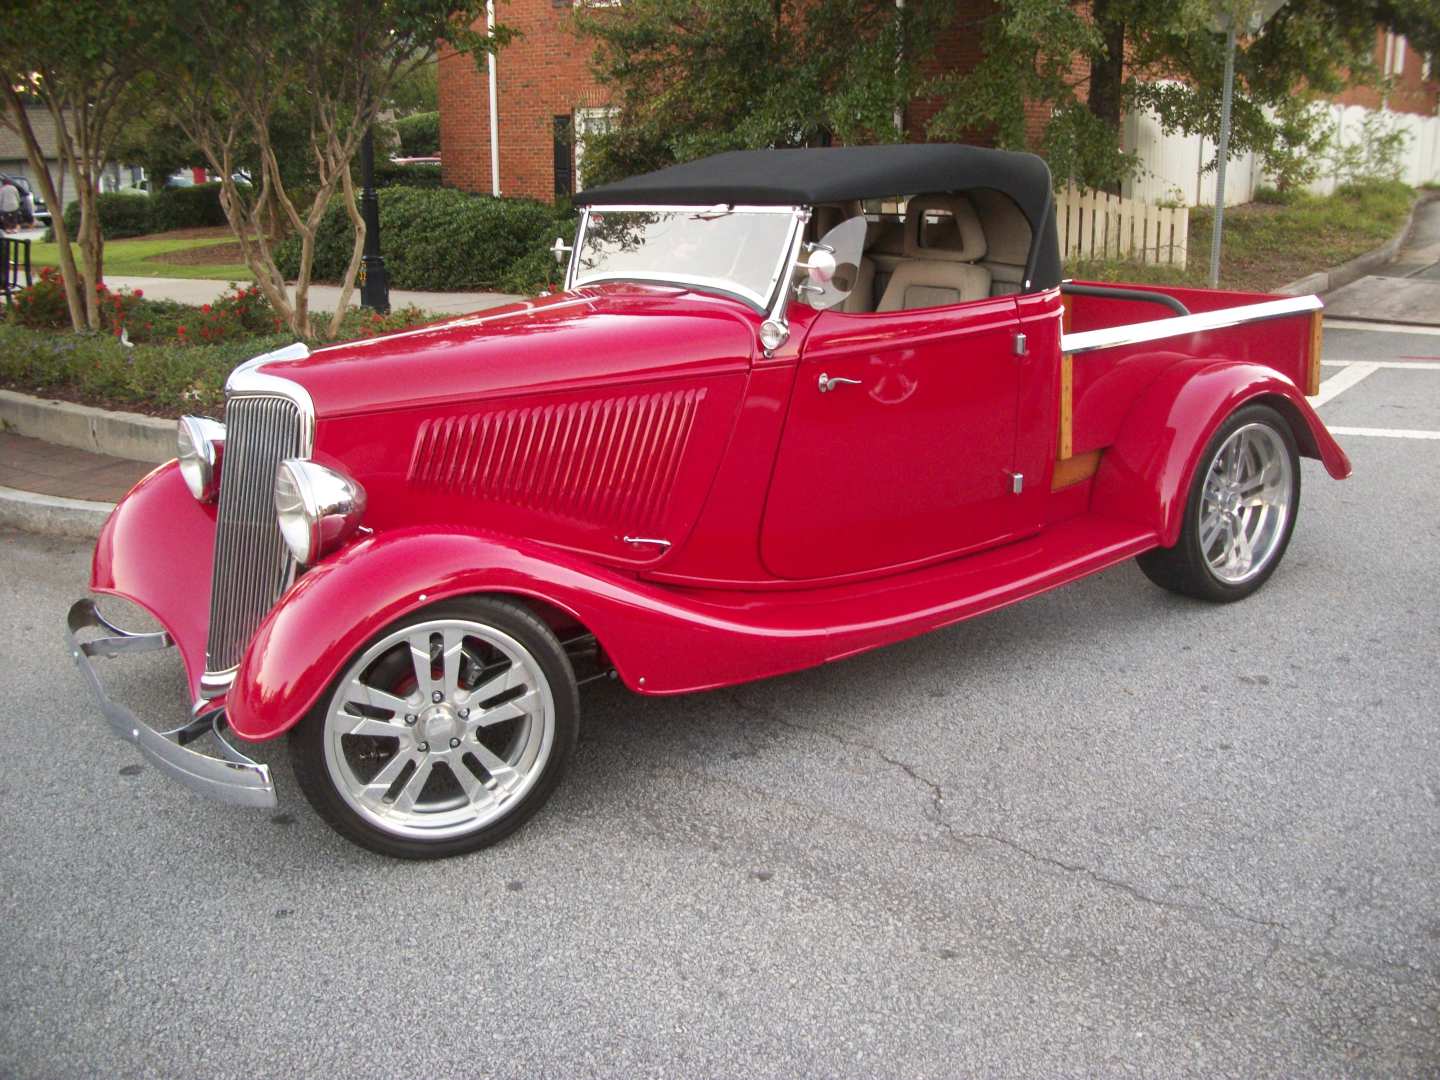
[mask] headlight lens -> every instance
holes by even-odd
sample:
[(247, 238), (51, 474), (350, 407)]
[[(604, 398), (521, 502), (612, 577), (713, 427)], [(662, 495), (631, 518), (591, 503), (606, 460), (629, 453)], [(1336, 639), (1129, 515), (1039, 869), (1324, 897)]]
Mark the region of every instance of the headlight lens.
[(182, 416), (177, 423), (177, 454), (180, 471), (187, 486), (196, 499), (203, 502), (212, 501), (218, 493), (221, 460), (225, 436), (224, 425), (208, 418), (192, 416)]
[(278, 465), (275, 487), (275, 504), (278, 522), (283, 539), (296, 561), (303, 565), (312, 563), (344, 542), (359, 525), (366, 505), (365, 490), (353, 479), (338, 471), (304, 459), (286, 459)]

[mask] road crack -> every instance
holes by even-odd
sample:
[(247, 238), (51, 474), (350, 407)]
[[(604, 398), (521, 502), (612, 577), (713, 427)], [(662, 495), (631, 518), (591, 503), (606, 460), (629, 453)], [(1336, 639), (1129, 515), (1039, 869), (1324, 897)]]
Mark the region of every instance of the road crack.
[(927, 776), (916, 767), (870, 742), (792, 721), (769, 708), (746, 701), (732, 690), (723, 695), (742, 712), (755, 718), (788, 729), (820, 737), (846, 748), (871, 753), (926, 789), (930, 797), (929, 817), (953, 842), (993, 844), (1004, 847), (1034, 863), (1087, 878), (1103, 888), (1119, 892), (1142, 904), (1165, 910), (1210, 917), (1218, 915), (1271, 931), (1290, 932), (1287, 924), (1249, 915), (1199, 889), (1193, 889), (1213, 907), (1156, 896), (1131, 883), (1107, 875), (1081, 863), (1073, 863), (1035, 851), (1015, 840), (998, 833), (961, 831), (944, 816), (944, 788), (939, 782)]

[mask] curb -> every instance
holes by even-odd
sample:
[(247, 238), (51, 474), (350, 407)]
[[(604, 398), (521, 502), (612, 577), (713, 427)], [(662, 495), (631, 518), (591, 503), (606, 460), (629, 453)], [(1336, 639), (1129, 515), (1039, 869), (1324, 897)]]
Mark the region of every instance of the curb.
[(0, 485), (0, 527), (16, 528), (30, 533), (58, 537), (94, 540), (114, 508), (113, 504), (37, 494)]
[(1393, 261), (1411, 234), (1419, 208), (1435, 199), (1440, 199), (1440, 193), (1422, 191), (1413, 204), (1404, 226), (1385, 244), (1335, 267), (1311, 274), (1273, 290), (1275, 294), (1295, 296), (1326, 293), (1348, 284)]
[(175, 423), (137, 413), (108, 410), (61, 401), (41, 398), (13, 391), (0, 390), (0, 428), (55, 444), (107, 455), (157, 464), (173, 459), (176, 451)]

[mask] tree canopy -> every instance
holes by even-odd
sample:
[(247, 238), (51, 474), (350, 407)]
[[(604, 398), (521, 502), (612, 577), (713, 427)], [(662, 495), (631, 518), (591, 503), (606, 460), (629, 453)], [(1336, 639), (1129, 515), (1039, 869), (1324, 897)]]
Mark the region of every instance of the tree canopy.
[[(1167, 130), (1216, 135), (1226, 39), (1214, 26), (1215, 11), (1246, 7), (1252, 0), (997, 0), (983, 7), (930, 0), (712, 0), (629, 0), (619, 7), (579, 11), (578, 28), (596, 42), (596, 73), (613, 91), (620, 121), (586, 148), (587, 184), (728, 149), (886, 141), (915, 136), (982, 141), (1043, 152), (1057, 178), (1111, 188), (1138, 168), (1136, 158), (1121, 151), (1120, 124), (1126, 110), (1152, 108)], [(1297, 179), (1325, 136), (1306, 103), (1355, 81), (1378, 81), (1372, 58), (1377, 25), (1407, 36), (1416, 51), (1440, 54), (1440, 9), (1430, 0), (1290, 0), (1259, 34), (1242, 36), (1237, 57), (1232, 154), (1257, 150), (1281, 177)], [(979, 40), (980, 62), (968, 70), (944, 70), (936, 35), (947, 27), (946, 40)], [(917, 102), (938, 105), (922, 131), (902, 131), (895, 110)]]

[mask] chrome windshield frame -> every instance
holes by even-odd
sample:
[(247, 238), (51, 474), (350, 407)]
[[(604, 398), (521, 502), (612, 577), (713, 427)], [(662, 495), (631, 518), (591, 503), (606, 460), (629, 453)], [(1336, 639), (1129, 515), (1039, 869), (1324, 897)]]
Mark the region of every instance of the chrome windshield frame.
[[(585, 207), (582, 211), (564, 282), (567, 291), (584, 285), (615, 281), (636, 281), (691, 286), (702, 291), (717, 292), (744, 302), (765, 318), (783, 320), (784, 308), (789, 296), (788, 284), (803, 236), (803, 227), (810, 215), (809, 207), (735, 204), (705, 206), (660, 204), (605, 204)], [(686, 275), (680, 267), (675, 274), (639, 273), (604, 274), (580, 280), (579, 262), (592, 212), (605, 213), (644, 213), (783, 214), (792, 216), (792, 223), (777, 259), (765, 293), (753, 293), (734, 282)]]

